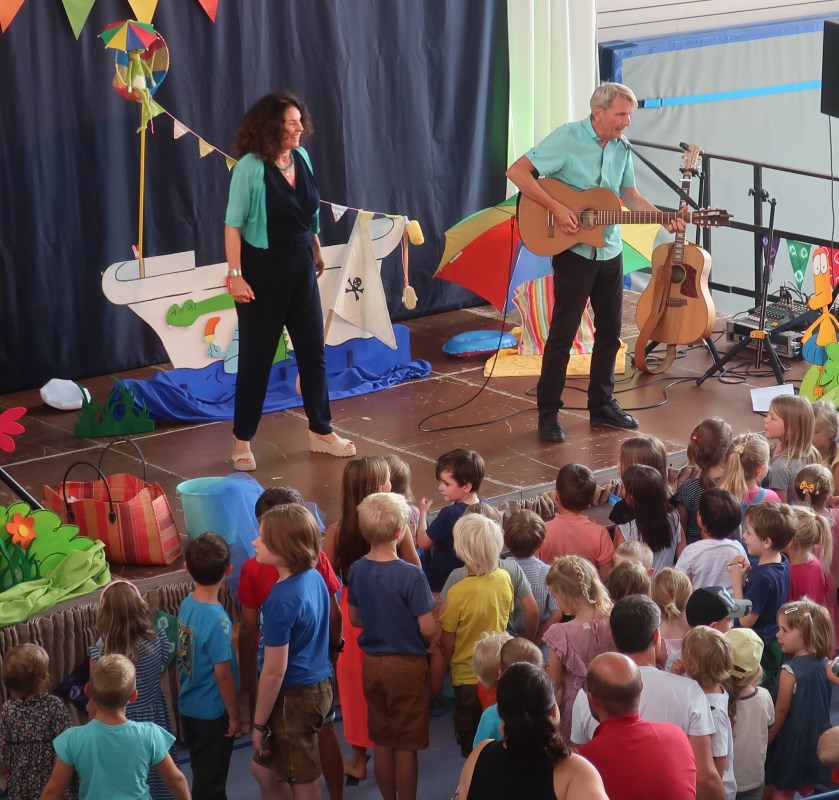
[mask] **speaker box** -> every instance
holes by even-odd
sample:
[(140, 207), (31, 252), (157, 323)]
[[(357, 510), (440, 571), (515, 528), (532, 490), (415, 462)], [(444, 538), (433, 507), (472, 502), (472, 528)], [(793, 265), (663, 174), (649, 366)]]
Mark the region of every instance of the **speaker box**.
[(824, 24), (821, 99), (821, 112), (832, 117), (839, 117), (839, 22), (826, 20)]

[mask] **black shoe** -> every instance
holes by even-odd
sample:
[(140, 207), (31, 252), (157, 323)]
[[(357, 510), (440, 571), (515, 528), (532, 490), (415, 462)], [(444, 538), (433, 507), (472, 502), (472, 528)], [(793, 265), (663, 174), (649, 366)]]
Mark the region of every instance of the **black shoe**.
[(566, 437), (565, 433), (558, 423), (556, 412), (539, 413), (538, 432), (539, 440), (552, 443), (561, 443), (565, 441)]
[(596, 424), (601, 424), (623, 429), (636, 429), (640, 426), (638, 420), (623, 410), (614, 399), (610, 399), (605, 405), (590, 409), (590, 422)]

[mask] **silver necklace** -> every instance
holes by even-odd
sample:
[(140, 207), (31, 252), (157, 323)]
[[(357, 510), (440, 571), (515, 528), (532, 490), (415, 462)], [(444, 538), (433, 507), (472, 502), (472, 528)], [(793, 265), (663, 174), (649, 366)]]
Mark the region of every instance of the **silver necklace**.
[(280, 166), (279, 160), (275, 160), (275, 164), (279, 170), (284, 172), (288, 171), (294, 167), (294, 162), (293, 158), (290, 153), (289, 156), (290, 162), (286, 167)]

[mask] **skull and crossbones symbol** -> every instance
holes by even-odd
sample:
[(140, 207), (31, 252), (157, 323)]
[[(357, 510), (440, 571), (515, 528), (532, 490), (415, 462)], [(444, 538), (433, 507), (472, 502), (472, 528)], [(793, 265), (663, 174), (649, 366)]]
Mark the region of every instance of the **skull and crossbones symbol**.
[(364, 288), (362, 288), (362, 281), (361, 277), (356, 277), (352, 279), (347, 278), (348, 288), (345, 288), (345, 293), (353, 293), (356, 301), (360, 300), (360, 294), (364, 292)]

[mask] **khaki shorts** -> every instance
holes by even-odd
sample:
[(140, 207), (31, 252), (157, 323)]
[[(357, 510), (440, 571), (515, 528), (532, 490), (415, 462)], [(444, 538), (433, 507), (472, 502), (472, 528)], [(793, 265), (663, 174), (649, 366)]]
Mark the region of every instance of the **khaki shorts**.
[(324, 723), (332, 702), (332, 690), (329, 678), (315, 684), (290, 687), (281, 690), (268, 721), (271, 734), (268, 742), (269, 752), (263, 755), (254, 755), (254, 761), (262, 766), (271, 769), (275, 780), (279, 783), (300, 784), (317, 780), (322, 774), (318, 745), (318, 733)]
[(429, 670), (427, 657), (416, 655), (396, 655), (376, 656), (365, 653), (363, 659), (363, 689), (368, 708), (368, 729), (370, 738), (374, 744), (399, 750), (412, 751), (427, 749), (429, 742), (430, 701), (429, 692)]

